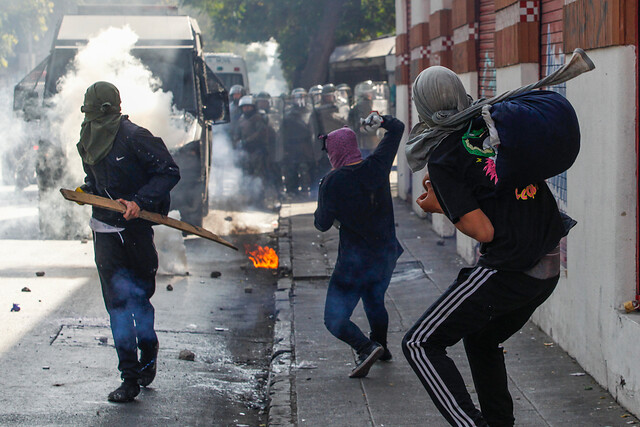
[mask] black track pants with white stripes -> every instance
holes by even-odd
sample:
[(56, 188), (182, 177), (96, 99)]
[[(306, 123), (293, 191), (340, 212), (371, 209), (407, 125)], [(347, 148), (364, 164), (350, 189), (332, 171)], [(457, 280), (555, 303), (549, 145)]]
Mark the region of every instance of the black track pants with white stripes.
[[(503, 351), (500, 345), (524, 325), (537, 307), (551, 295), (558, 281), (558, 276), (543, 280), (533, 278), (519, 272), (505, 272), (478, 266), (462, 269), (454, 282), (435, 303), (431, 306), (405, 335), (402, 344), (404, 354), (438, 409), (452, 426), (514, 426), (513, 403), (507, 387), (507, 379)], [(454, 363), (447, 355), (446, 348), (455, 344), (463, 339), (481, 409), (476, 408)]]

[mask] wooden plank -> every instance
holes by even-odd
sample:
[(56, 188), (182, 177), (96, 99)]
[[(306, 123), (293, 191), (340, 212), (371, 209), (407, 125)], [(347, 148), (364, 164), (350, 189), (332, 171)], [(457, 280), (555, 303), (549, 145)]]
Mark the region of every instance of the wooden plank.
[[(183, 231), (208, 239), (238, 251), (237, 247), (204, 228), (192, 225), (161, 214), (141, 210), (139, 217), (142, 219)], [(117, 212), (124, 213), (126, 209), (122, 204), (114, 200), (86, 193), (73, 191), (66, 189), (59, 189), (65, 199), (73, 202), (90, 205)]]
[(569, 52), (578, 47), (585, 49), (592, 49), (625, 44), (625, 29), (623, 12), (627, 7), (622, 0), (578, 0), (564, 6), (563, 20), (564, 24), (564, 51)]

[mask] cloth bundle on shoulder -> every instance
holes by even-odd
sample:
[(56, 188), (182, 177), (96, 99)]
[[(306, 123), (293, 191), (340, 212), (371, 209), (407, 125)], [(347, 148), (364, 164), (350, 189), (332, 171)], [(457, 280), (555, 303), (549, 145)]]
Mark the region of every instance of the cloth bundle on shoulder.
[(524, 93), (494, 104), (490, 111), (500, 139), (496, 161), (497, 185), (499, 189), (510, 189), (514, 187), (523, 186), (550, 178), (567, 170), (575, 161), (580, 148), (580, 133), (578, 121), (575, 111), (567, 99), (556, 92), (536, 90)]

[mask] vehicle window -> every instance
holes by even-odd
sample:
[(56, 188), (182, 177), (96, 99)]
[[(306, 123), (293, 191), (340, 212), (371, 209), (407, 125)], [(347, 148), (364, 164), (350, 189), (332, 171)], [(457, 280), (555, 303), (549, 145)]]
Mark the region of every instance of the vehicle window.
[(243, 77), (241, 74), (233, 73), (223, 73), (217, 72), (216, 75), (222, 82), (224, 86), (227, 91), (234, 85), (238, 85), (245, 86), (245, 82), (243, 81)]
[[(173, 50), (169, 49), (133, 49), (132, 54), (139, 59), (162, 83), (161, 87), (163, 91), (171, 91), (173, 95), (173, 101), (176, 108), (196, 114), (196, 104), (193, 73), (192, 51), (188, 49)], [(65, 75), (77, 51), (73, 49), (59, 49), (54, 52), (50, 71), (47, 75), (46, 96), (51, 96), (57, 92), (57, 84), (60, 78)]]

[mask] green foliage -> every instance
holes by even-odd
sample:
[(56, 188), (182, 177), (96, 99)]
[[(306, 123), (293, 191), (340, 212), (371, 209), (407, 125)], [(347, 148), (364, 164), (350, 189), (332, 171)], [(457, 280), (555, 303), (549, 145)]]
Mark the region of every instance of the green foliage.
[[(296, 73), (301, 71), (306, 63), (311, 43), (315, 43), (324, 34), (319, 26), (326, 0), (184, 0), (187, 4), (199, 7), (211, 16), (215, 33), (215, 39), (246, 43), (267, 41), (272, 38), (279, 43), (279, 55), (285, 76), (290, 83), (295, 79)], [(394, 32), (395, 22), (395, 0), (349, 0), (345, 3), (335, 35), (336, 44), (347, 44), (370, 39)], [(328, 61), (328, 58), (318, 58), (319, 61)]]
[(13, 56), (15, 47), (19, 42), (31, 40), (36, 41), (47, 31), (47, 18), (52, 11), (54, 6), (53, 2), (48, 0), (0, 0), (0, 68), (7, 67), (9, 58)]

